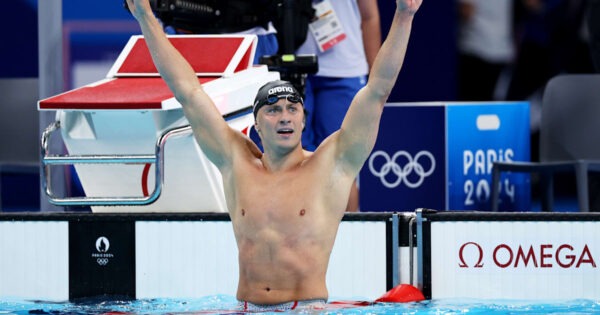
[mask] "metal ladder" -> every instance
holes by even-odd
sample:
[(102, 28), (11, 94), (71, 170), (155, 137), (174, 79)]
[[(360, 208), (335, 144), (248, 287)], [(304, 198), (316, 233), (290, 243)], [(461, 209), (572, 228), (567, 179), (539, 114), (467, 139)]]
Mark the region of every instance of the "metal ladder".
[[(164, 179), (164, 150), (166, 143), (169, 138), (191, 134), (192, 130), (190, 125), (173, 128), (163, 132), (156, 142), (155, 147), (155, 154), (143, 155), (50, 155), (48, 147), (51, 134), (60, 128), (60, 121), (55, 121), (46, 128), (42, 134), (41, 141), (42, 183), (42, 187), (51, 204), (59, 206), (125, 206), (148, 205), (156, 201), (160, 196)], [(153, 192), (145, 196), (96, 197), (58, 197), (54, 194), (51, 183), (51, 174), (50, 167), (56, 165), (73, 165), (76, 164), (155, 164), (155, 186)]]

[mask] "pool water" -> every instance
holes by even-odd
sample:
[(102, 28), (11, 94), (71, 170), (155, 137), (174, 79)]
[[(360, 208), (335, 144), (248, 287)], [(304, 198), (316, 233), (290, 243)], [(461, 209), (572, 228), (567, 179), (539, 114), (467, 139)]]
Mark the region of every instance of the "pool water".
[[(237, 307), (236, 297), (223, 295), (217, 295), (196, 299), (163, 299), (131, 300), (112, 298), (99, 298), (80, 300), (75, 302), (57, 303), (11, 299), (0, 299), (0, 315), (118, 315), (123, 313), (141, 315), (165, 314), (176, 315), (215, 314), (242, 314), (233, 310)], [(600, 313), (600, 301), (584, 300), (554, 301), (545, 302), (533, 301), (499, 300), (449, 299), (445, 300), (432, 300), (410, 303), (381, 303), (374, 305), (360, 307), (314, 311), (305, 310), (292, 312), (295, 314), (443, 314), (591, 314)], [(264, 314), (282, 314), (280, 313), (260, 313)], [(334, 301), (343, 299), (331, 299)]]

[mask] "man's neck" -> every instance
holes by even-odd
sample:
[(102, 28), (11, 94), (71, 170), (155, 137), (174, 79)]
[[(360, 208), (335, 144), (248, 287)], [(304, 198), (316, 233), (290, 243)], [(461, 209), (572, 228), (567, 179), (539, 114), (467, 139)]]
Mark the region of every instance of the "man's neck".
[(268, 151), (266, 150), (261, 159), (265, 169), (271, 172), (276, 172), (290, 170), (299, 166), (303, 163), (306, 157), (305, 153), (301, 146), (299, 146), (290, 151), (284, 152), (278, 152), (271, 150)]

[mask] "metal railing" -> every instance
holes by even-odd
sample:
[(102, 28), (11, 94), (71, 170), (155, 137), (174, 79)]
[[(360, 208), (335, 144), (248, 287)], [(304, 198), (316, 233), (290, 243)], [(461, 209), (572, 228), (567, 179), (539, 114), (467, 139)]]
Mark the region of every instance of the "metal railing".
[[(112, 155), (49, 155), (48, 146), (51, 134), (60, 128), (60, 121), (55, 121), (46, 128), (42, 134), (41, 141), (42, 183), (42, 187), (48, 197), (51, 204), (62, 206), (125, 206), (148, 205), (156, 201), (159, 197), (161, 193), (164, 180), (164, 150), (166, 143), (169, 138), (191, 134), (192, 130), (189, 125), (170, 129), (166, 131), (157, 139), (154, 154), (126, 155), (110, 154)], [(80, 197), (58, 197), (54, 195), (51, 183), (51, 166), (60, 165), (73, 165), (76, 164), (155, 164), (155, 186), (153, 192), (145, 196), (120, 196), (90, 197), (86, 196)]]

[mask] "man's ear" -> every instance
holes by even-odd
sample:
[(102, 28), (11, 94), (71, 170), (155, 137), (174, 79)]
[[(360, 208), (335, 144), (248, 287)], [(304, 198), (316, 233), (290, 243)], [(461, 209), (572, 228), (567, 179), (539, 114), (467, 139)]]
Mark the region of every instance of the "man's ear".
[(303, 127), (302, 131), (305, 131), (306, 124), (306, 120), (308, 113), (309, 112), (305, 109), (303, 110), (304, 114), (304, 115), (302, 123)]
[(254, 126), (255, 130), (258, 132), (260, 132), (260, 128), (259, 130), (257, 121), (255, 121)]

